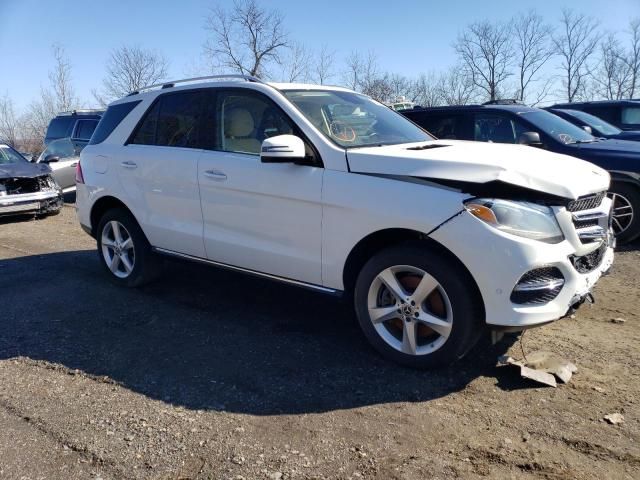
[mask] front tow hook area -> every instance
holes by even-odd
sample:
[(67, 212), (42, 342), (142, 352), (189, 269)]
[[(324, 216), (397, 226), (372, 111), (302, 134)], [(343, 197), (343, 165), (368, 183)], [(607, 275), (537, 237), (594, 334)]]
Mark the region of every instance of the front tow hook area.
[(562, 318), (570, 317), (572, 315), (586, 302), (590, 304), (595, 304), (595, 299), (591, 292), (587, 292), (586, 294), (581, 295), (577, 295), (573, 297), (571, 304), (567, 312)]

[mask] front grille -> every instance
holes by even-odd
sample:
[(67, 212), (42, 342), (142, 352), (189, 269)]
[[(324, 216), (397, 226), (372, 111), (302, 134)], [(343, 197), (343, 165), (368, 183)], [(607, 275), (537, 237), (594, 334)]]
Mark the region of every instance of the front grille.
[(47, 178), (45, 177), (36, 177), (34, 178), (12, 178), (0, 179), (0, 185), (2, 185), (2, 190), (8, 195), (31, 193), (35, 193), (41, 191), (41, 178)]
[(517, 283), (512, 292), (510, 298), (513, 303), (520, 304), (533, 304), (538, 305), (547, 303), (555, 299), (562, 289), (564, 282), (564, 277), (557, 267), (542, 267), (530, 271), (524, 274)]
[(568, 203), (567, 210), (573, 212), (592, 209), (597, 208), (602, 202), (607, 192), (601, 192), (599, 193), (581, 197)]
[(606, 243), (603, 243), (598, 249), (586, 255), (578, 257), (579, 256), (571, 256), (570, 259), (574, 267), (579, 273), (584, 274), (589, 273), (599, 267), (603, 259), (608, 247)]

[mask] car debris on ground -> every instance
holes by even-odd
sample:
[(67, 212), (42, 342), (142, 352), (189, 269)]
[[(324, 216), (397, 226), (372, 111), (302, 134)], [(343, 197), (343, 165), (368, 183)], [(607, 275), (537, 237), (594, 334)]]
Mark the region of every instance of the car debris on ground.
[(569, 361), (560, 357), (552, 352), (541, 351), (537, 351), (527, 355), (524, 361), (515, 360), (512, 356), (505, 355), (498, 358), (498, 366), (507, 366), (511, 365), (520, 369), (520, 375), (525, 378), (553, 387), (557, 386), (556, 378), (565, 384), (569, 382), (572, 376), (577, 370), (576, 365)]

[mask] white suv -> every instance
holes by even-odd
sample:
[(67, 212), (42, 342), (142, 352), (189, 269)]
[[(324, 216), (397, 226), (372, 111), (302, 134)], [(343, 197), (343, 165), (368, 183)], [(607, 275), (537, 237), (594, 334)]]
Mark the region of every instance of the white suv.
[(294, 84), (267, 84), (253, 78), (230, 76), (147, 88), (110, 104), (77, 167), (77, 214), (82, 227), (96, 239), (100, 260), (115, 282), (136, 287), (156, 276), (159, 254), (225, 267), (353, 299), (359, 323), (371, 344), (387, 357), (405, 365), (424, 367), (450, 362), (463, 356), (487, 327), (492, 330), (520, 330), (557, 320), (585, 300), (598, 278), (610, 268), (613, 257), (607, 172), (584, 161), (525, 146), (437, 140), (395, 111), (359, 93), (336, 87)]

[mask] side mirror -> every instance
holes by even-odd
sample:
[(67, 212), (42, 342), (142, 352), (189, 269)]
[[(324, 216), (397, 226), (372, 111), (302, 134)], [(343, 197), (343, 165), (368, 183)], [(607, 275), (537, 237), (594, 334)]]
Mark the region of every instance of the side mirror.
[(42, 161), (42, 163), (46, 163), (47, 164), (55, 162), (58, 162), (60, 159), (60, 157), (52, 154), (48, 154)]
[(261, 148), (261, 162), (266, 163), (302, 163), (305, 159), (305, 149), (304, 142), (299, 137), (292, 135), (280, 135), (264, 139)]
[(589, 126), (585, 125), (581, 127), (583, 128), (582, 129), (591, 135), (593, 134), (592, 128)]
[(538, 146), (542, 145), (540, 134), (536, 132), (524, 132), (519, 136), (518, 143), (524, 145), (534, 146)]

